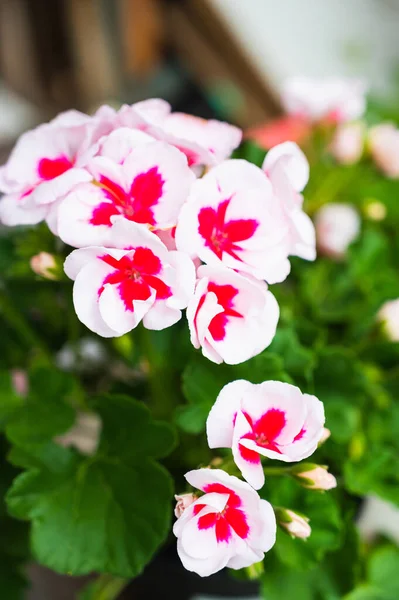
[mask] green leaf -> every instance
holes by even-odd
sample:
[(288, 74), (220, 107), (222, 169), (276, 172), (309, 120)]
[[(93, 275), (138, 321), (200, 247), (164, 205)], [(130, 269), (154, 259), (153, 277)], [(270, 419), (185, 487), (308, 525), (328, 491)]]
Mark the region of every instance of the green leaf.
[(198, 355), (186, 368), (183, 374), (183, 392), (190, 405), (179, 407), (176, 412), (176, 422), (183, 430), (189, 433), (200, 433), (205, 429), (205, 425), (209, 412), (222, 388), (229, 382), (239, 379), (246, 379), (254, 383), (260, 383), (267, 380), (280, 380), (285, 381), (290, 378), (283, 372), (282, 359), (267, 350), (243, 364), (233, 366), (225, 365), (217, 365)]
[(346, 486), (350, 492), (361, 496), (369, 494), (374, 494), (382, 498), (399, 506), (399, 474), (397, 466), (397, 450), (384, 446), (378, 447), (374, 446), (357, 461), (348, 461), (345, 465), (344, 473)]
[(391, 545), (377, 549), (372, 555), (369, 561), (367, 583), (361, 585), (345, 597), (345, 600), (396, 600), (399, 596), (399, 580), (398, 576), (399, 568), (399, 549)]
[(70, 375), (54, 369), (46, 368), (36, 368), (29, 375), (29, 395), (18, 410), (13, 413), (6, 427), (6, 433), (9, 440), (14, 444), (19, 446), (43, 443), (71, 428), (75, 420), (75, 411), (71, 404), (76, 387), (76, 380)]
[(9, 372), (5, 371), (0, 373), (0, 430), (2, 430), (14, 412), (23, 406), (24, 401), (15, 391), (13, 385), (11, 376)]
[(169, 473), (154, 459), (170, 452), (174, 443), (173, 430), (167, 425), (151, 421), (149, 411), (140, 403), (127, 397), (107, 396), (99, 399), (97, 406), (104, 423), (99, 450), (94, 457), (82, 458), (69, 449), (58, 448), (52, 452), (51, 460), (47, 459), (50, 446), (30, 459), (25, 451), (17, 453), (16, 459), (26, 464), (30, 462), (30, 468), (16, 478), (7, 496), (9, 511), (17, 518), (32, 521), (31, 545), (36, 559), (42, 564), (58, 572), (79, 575), (95, 572), (109, 573), (121, 577), (134, 577), (140, 573), (167, 535), (171, 517), (172, 483)]
[(290, 537), (285, 531), (279, 529), (274, 551), (279, 560), (290, 568), (300, 570), (307, 570), (314, 566), (329, 552), (336, 550), (341, 545), (343, 525), (338, 504), (334, 492), (322, 493), (302, 488), (289, 478), (275, 479), (271, 482), (268, 478), (261, 494), (274, 505), (291, 509), (307, 516), (310, 520), (312, 531), (311, 536), (305, 540)]
[(270, 347), (270, 351), (274, 352), (282, 358), (284, 362), (284, 370), (290, 375), (295, 378), (303, 378), (308, 381), (312, 374), (316, 361), (314, 353), (310, 349), (306, 348), (300, 343), (297, 335), (293, 329), (287, 327), (278, 329), (275, 337)]

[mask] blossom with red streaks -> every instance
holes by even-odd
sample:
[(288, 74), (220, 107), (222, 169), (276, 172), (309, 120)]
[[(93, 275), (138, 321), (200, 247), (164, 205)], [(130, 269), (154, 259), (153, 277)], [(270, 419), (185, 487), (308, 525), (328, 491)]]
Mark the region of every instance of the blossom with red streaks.
[(185, 509), (174, 525), (173, 531), (178, 539), (177, 550), (184, 567), (202, 576), (208, 576), (224, 568), (241, 569), (263, 560), (265, 552), (269, 551), (275, 543), (276, 535), (276, 520), (272, 506), (266, 500), (260, 499), (256, 491), (246, 483), (218, 469), (199, 469), (188, 472), (185, 476), (189, 484), (203, 492), (202, 496)]
[(245, 361), (263, 351), (271, 342), (275, 334), (279, 316), (279, 308), (275, 298), (265, 283), (250, 279), (222, 266), (214, 267), (204, 265), (198, 268), (198, 279), (195, 292), (188, 305), (187, 314), (192, 344), (197, 348), (201, 348), (204, 356), (216, 363), (238, 364)]
[(289, 273), (290, 265), (288, 260), (289, 248), (287, 237), (289, 226), (281, 206), (275, 200), (270, 182), (262, 170), (246, 161), (233, 159), (225, 162), (212, 169), (202, 178), (193, 183), (188, 201), (184, 205), (180, 213), (175, 236), (177, 248), (188, 253), (193, 257), (197, 256), (205, 263), (215, 266), (222, 263), (229, 268), (248, 274), (271, 283), (283, 281)]
[(169, 252), (159, 238), (144, 226), (118, 217), (113, 224), (110, 236), (110, 247), (94, 246), (75, 250), (67, 257), (64, 267), (66, 274), (75, 281), (73, 293), (75, 310), (79, 319), (91, 330), (104, 337), (113, 337), (120, 336), (132, 330), (141, 320), (146, 328), (159, 330), (171, 326), (181, 318), (181, 309), (186, 308), (194, 289), (195, 275), (194, 265), (188, 255), (175, 251)]
[(208, 417), (207, 424), (208, 443), (211, 448), (227, 447), (232, 448), (234, 460), (246, 480), (256, 489), (260, 489), (264, 483), (264, 474), (261, 461), (261, 456), (288, 462), (297, 462), (309, 456), (316, 450), (318, 443), (322, 437), (325, 418), (323, 404), (314, 396), (302, 393), (296, 386), (276, 381), (266, 381), (260, 384), (253, 384), (244, 380), (237, 380), (226, 385), (221, 391)]

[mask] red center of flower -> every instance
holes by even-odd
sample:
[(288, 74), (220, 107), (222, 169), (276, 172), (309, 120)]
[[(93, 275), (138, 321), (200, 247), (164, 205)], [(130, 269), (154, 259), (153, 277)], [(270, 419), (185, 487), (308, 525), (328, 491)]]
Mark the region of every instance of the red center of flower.
[(73, 167), (73, 162), (65, 156), (61, 156), (54, 159), (44, 158), (39, 161), (38, 168), (38, 174), (41, 180), (51, 180), (61, 175)]
[[(229, 498), (223, 511), (210, 513), (199, 517), (198, 522), (198, 530), (208, 529), (214, 526), (216, 538), (218, 542), (228, 542), (231, 538), (233, 530), (240, 538), (245, 539), (249, 533), (249, 528), (245, 513), (239, 508), (241, 505), (241, 499), (236, 493), (225, 486), (218, 483), (206, 485), (203, 492), (208, 493), (212, 493), (229, 494)], [(206, 504), (197, 504), (194, 508), (194, 514), (198, 514), (201, 510), (207, 506)]]
[[(219, 341), (223, 340), (226, 334), (226, 326), (230, 317), (243, 318), (243, 315), (235, 310), (233, 301), (239, 290), (231, 285), (218, 285), (212, 282), (209, 282), (208, 287), (208, 292), (213, 292), (217, 297), (218, 304), (224, 308), (224, 312), (217, 314), (211, 321), (209, 325), (209, 331), (215, 341)], [(206, 295), (203, 295), (200, 300), (198, 306), (196, 316), (202, 307), (205, 301)]]
[(90, 222), (93, 225), (102, 225), (111, 226), (111, 216), (122, 214), (129, 220), (145, 224), (155, 225), (155, 219), (153, 209), (162, 196), (164, 183), (165, 183), (156, 166), (145, 172), (141, 173), (135, 177), (128, 192), (125, 191), (121, 186), (107, 178), (102, 176), (98, 184), (102, 189), (109, 202), (100, 203), (94, 210)]
[[(278, 409), (273, 408), (264, 413), (257, 421), (253, 422), (250, 416), (246, 412), (245, 416), (252, 428), (252, 432), (245, 435), (244, 438), (254, 440), (257, 445), (281, 454), (281, 452), (275, 440), (281, 433), (285, 426), (286, 422), (285, 412)], [(240, 452), (243, 458), (250, 462), (258, 463), (260, 459), (258, 453), (240, 444)]]
[(205, 241), (206, 245), (216, 254), (219, 259), (222, 259), (225, 252), (237, 260), (242, 260), (237, 253), (244, 249), (237, 243), (247, 240), (252, 237), (257, 229), (259, 224), (255, 219), (239, 219), (226, 221), (226, 214), (231, 198), (221, 202), (216, 210), (211, 207), (206, 207), (201, 209), (198, 216), (199, 225), (198, 231)]
[(127, 310), (134, 312), (134, 308), (133, 301), (138, 300), (146, 301), (151, 295), (154, 289), (156, 293), (156, 299), (161, 300), (169, 298), (172, 294), (170, 288), (157, 276), (160, 272), (162, 268), (161, 261), (149, 248), (139, 247), (135, 250), (133, 257), (125, 256), (118, 260), (110, 255), (105, 255), (100, 258), (105, 262), (116, 269), (104, 278), (102, 287), (99, 290), (99, 296), (101, 295), (106, 284), (111, 284), (117, 286), (121, 298)]

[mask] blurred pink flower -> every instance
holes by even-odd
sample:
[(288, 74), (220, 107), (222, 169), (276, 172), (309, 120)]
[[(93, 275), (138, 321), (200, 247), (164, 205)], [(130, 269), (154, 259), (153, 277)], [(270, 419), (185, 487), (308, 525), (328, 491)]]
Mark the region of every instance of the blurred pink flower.
[(281, 143), (288, 141), (292, 141), (300, 144), (305, 141), (311, 132), (311, 124), (309, 120), (301, 116), (289, 115), (249, 129), (245, 134), (245, 138), (254, 141), (262, 148), (267, 150)]

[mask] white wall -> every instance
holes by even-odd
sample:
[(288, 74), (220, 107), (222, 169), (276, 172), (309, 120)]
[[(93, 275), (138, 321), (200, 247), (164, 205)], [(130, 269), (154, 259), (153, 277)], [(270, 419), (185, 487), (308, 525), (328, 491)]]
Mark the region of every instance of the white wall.
[(385, 92), (389, 89), (393, 69), (399, 66), (399, 0), (210, 0), (234, 33), (241, 46), (267, 80), (278, 89), (284, 79), (292, 75), (358, 75), (366, 77), (375, 91)]

